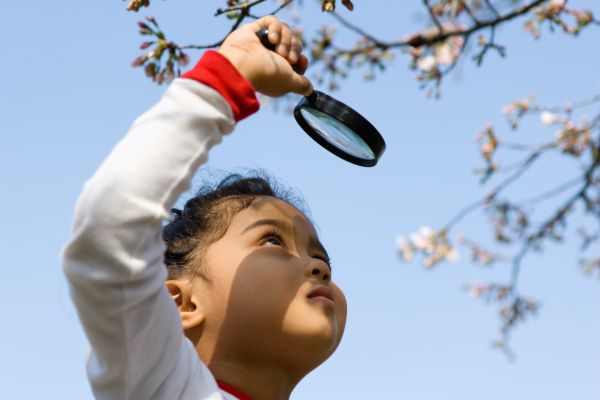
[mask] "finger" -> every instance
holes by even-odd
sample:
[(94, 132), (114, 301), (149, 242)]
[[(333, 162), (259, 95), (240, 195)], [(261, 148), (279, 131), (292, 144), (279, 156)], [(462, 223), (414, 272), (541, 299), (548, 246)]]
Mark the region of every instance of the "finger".
[(288, 59), (290, 63), (294, 64), (298, 61), (302, 46), (300, 40), (299, 40), (294, 36), (292, 36), (291, 44), (291, 48), (289, 54)]
[(308, 59), (305, 55), (300, 55), (297, 62), (294, 65), (294, 69), (300, 74), (304, 74), (306, 71), (308, 67)]
[(290, 51), (292, 42), (292, 38), (291, 29), (286, 24), (282, 24), (280, 42), (276, 48), (276, 52), (282, 56), (287, 59)]
[(313, 92), (312, 84), (308, 78), (302, 75), (296, 73), (292, 73), (289, 80), (290, 84), (289, 91), (306, 96)]
[(273, 45), (277, 45), (280, 41), (281, 36), (281, 32), (283, 25), (281, 21), (274, 16), (271, 15), (260, 18), (251, 24), (254, 26), (254, 31), (257, 32), (261, 29), (265, 28), (269, 31), (268, 38)]

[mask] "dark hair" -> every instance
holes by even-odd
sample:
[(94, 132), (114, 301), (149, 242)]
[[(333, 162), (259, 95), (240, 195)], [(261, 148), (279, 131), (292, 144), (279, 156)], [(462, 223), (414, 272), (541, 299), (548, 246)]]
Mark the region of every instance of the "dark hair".
[(261, 171), (253, 171), (244, 175), (235, 173), (228, 175), (215, 185), (206, 185), (200, 188), (194, 197), (188, 200), (182, 210), (172, 209), (174, 219), (163, 227), (163, 239), (166, 244), (164, 260), (168, 270), (168, 279), (174, 279), (193, 274), (199, 270), (203, 253), (207, 245), (217, 240), (225, 234), (233, 216), (247, 207), (259, 196), (269, 196), (285, 201), (306, 214), (302, 200), (294, 191), (288, 188), (282, 189), (282, 185)]

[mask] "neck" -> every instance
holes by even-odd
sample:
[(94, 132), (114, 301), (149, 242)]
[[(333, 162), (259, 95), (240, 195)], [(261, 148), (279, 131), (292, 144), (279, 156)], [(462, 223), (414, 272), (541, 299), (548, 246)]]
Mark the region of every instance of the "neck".
[(289, 373), (273, 367), (260, 367), (253, 364), (252, 369), (234, 362), (216, 361), (210, 363), (209, 368), (217, 380), (232, 386), (242, 391), (254, 399), (267, 400), (288, 400), (292, 391), (300, 379), (291, 379)]

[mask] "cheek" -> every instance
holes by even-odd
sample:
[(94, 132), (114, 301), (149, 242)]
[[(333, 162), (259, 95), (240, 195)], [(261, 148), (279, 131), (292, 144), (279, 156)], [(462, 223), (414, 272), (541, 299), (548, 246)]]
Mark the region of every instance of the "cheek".
[(301, 275), (295, 272), (294, 266), (278, 257), (273, 257), (268, 254), (262, 254), (256, 252), (249, 255), (240, 263), (235, 272), (230, 278), (229, 305), (229, 310), (235, 312), (238, 318), (264, 326), (281, 327), (284, 316), (300, 285)]
[(332, 282), (331, 284), (330, 284), (332, 288), (335, 301), (339, 303), (340, 304), (340, 308), (343, 308), (344, 314), (345, 316), (347, 309), (347, 303), (346, 298), (343, 292), (339, 286)]
[(337, 305), (336, 316), (337, 321), (338, 325), (339, 335), (339, 340), (341, 340), (345, 327), (347, 315), (347, 304), (345, 296), (340, 287), (333, 283), (331, 285), (333, 289), (334, 297), (334, 301), (335, 299)]

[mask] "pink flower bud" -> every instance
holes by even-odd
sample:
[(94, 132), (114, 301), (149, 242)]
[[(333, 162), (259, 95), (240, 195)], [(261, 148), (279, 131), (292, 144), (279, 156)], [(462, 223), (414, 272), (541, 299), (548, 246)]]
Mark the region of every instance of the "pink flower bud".
[(137, 67), (141, 66), (146, 62), (147, 58), (147, 57), (145, 54), (134, 59), (132, 63), (132, 67)]
[(156, 64), (152, 63), (148, 63), (144, 69), (146, 76), (150, 78), (154, 78), (156, 74)]
[(185, 67), (189, 62), (189, 58), (187, 54), (182, 52), (179, 57), (178, 61), (179, 61), (180, 66)]
[(335, 0), (322, 0), (322, 11), (327, 12), (333, 12), (335, 9)]

